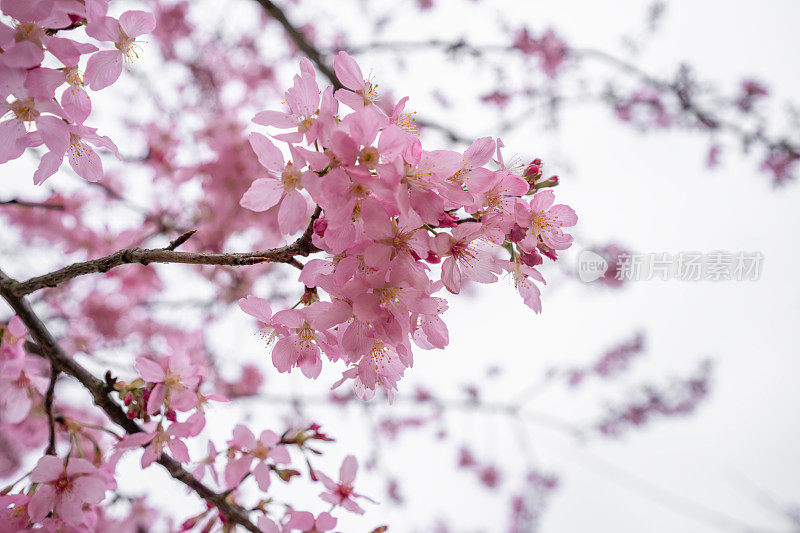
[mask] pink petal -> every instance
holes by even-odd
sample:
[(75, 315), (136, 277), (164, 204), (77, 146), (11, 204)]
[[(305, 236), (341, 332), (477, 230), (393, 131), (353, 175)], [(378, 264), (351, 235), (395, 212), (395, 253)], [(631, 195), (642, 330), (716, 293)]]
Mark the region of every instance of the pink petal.
[(124, 60), (124, 54), (117, 50), (95, 52), (89, 59), (86, 68), (85, 76), (92, 90), (100, 90), (113, 84), (120, 76), (122, 72)]
[(102, 16), (103, 17), (89, 23), (86, 28), (86, 33), (90, 36), (101, 41), (106, 41), (119, 42), (122, 37), (120, 32), (121, 30), (119, 21), (111, 17)]
[(25, 325), (20, 317), (16, 315), (10, 319), (8, 323), (8, 330), (11, 335), (18, 339), (22, 338), (27, 334), (28, 330), (27, 326)]
[(241, 298), (238, 302), (240, 308), (246, 313), (265, 323), (269, 323), (272, 313), (269, 303), (264, 299), (250, 295), (245, 298)]
[(357, 473), (358, 465), (357, 459), (352, 455), (348, 455), (344, 460), (340, 470), (340, 484), (351, 486)]
[(291, 514), (290, 522), (287, 522), (286, 527), (294, 529), (299, 529), (303, 531), (309, 531), (315, 528), (315, 521), (312, 513), (303, 511), (296, 511)]
[(256, 114), (252, 120), (255, 123), (268, 126), (272, 126), (283, 129), (294, 127), (298, 124), (293, 120), (291, 116), (283, 112), (270, 110), (266, 110)]
[(84, 519), (82, 507), (83, 503), (82, 499), (77, 493), (64, 492), (58, 497), (55, 509), (59, 517), (68, 524), (75, 526), (80, 526)]
[(156, 28), (156, 22), (152, 13), (135, 10), (131, 10), (123, 13), (119, 18), (119, 25), (128, 37), (135, 37), (146, 33), (150, 33)]
[(484, 137), (476, 140), (468, 147), (464, 154), (464, 163), (471, 168), (478, 168), (488, 163), (495, 151), (496, 143), (491, 137)]
[(38, 45), (30, 41), (22, 41), (17, 43), (2, 55), (2, 57), (6, 65), (13, 68), (27, 69), (39, 66), (44, 59), (44, 52)]
[(261, 178), (254, 181), (242, 197), (240, 201), (241, 206), (256, 212), (264, 211), (276, 205), (281, 199), (284, 193), (284, 188), (279, 180), (272, 178)]
[(272, 357), (273, 364), (279, 372), (289, 372), (296, 362), (299, 355), (293, 350), (292, 344), (288, 337), (281, 337), (273, 348)]
[(254, 132), (249, 135), (249, 140), (250, 144), (257, 156), (259, 161), (264, 167), (273, 172), (281, 172), (285, 166), (283, 155), (279, 149), (265, 136)]
[(163, 381), (165, 377), (165, 370), (160, 364), (146, 357), (140, 357), (135, 360), (134, 366), (144, 380), (155, 383)]
[(70, 85), (63, 91), (61, 99), (61, 104), (68, 118), (77, 124), (82, 124), (88, 117), (91, 111), (91, 101), (86, 91), (80, 87)]
[(246, 474), (248, 473), (253, 459), (252, 456), (244, 456), (237, 459), (232, 459), (227, 462), (224, 475), (225, 481), (228, 488), (232, 488), (237, 487)]
[(51, 455), (45, 455), (39, 459), (36, 466), (31, 473), (30, 478), (32, 482), (41, 483), (55, 480), (63, 473), (64, 469), (63, 461), (59, 458)]
[(337, 519), (331, 515), (327, 512), (323, 512), (319, 514), (316, 520), (316, 529), (320, 531), (327, 531), (333, 529), (337, 523)]
[(57, 37), (51, 37), (47, 44), (47, 49), (66, 66), (70, 67), (78, 65), (81, 55), (87, 53), (93, 52), (98, 50), (96, 46), (86, 43), (81, 43), (80, 48), (77, 43), (69, 39)]
[(361, 69), (353, 58), (344, 51), (340, 51), (334, 59), (334, 71), (340, 82), (346, 87), (353, 90), (359, 90), (364, 84), (364, 78)]
[(32, 522), (37, 523), (41, 522), (53, 508), (55, 501), (55, 488), (51, 485), (45, 484), (39, 486), (27, 505), (28, 514)]
[(308, 208), (308, 203), (305, 197), (297, 190), (292, 190), (286, 196), (281, 203), (279, 208), (278, 219), (280, 229), (283, 234), (291, 235), (299, 231), (304, 228), (309, 217)]
[(101, 502), (105, 497), (105, 485), (100, 477), (93, 476), (82, 476), (74, 480), (73, 485), (75, 489), (80, 495), (83, 500), (87, 502), (96, 504)]
[(174, 459), (181, 463), (190, 463), (190, 458), (187, 446), (181, 439), (173, 438), (168, 441), (167, 445)]
[(264, 462), (260, 462), (253, 470), (253, 474), (256, 481), (258, 485), (259, 489), (265, 492), (268, 491), (269, 487), (271, 483), (270, 474), (270, 470)]
[(26, 79), (24, 85), (28, 91), (28, 95), (38, 99), (47, 100), (54, 98), (55, 90), (65, 82), (65, 77), (64, 73), (58, 70), (46, 68), (35, 68), (27, 73)]
[(56, 172), (57, 172), (63, 162), (64, 154), (51, 151), (43, 155), (38, 166), (33, 176), (34, 185), (39, 185)]

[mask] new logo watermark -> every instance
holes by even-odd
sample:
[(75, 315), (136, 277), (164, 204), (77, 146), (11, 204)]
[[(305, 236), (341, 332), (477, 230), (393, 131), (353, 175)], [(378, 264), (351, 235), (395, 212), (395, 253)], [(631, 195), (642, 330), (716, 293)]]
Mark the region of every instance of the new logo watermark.
[(589, 250), (585, 250), (580, 253), (578, 260), (578, 276), (581, 281), (587, 283), (595, 281), (605, 275), (609, 267), (608, 263), (604, 257), (593, 251)]
[(642, 253), (622, 252), (611, 258), (607, 258), (591, 250), (583, 250), (578, 257), (577, 273), (580, 280), (589, 283), (604, 277), (613, 272), (613, 278), (619, 282), (636, 281), (646, 281), (654, 279), (688, 281), (757, 281), (760, 277), (764, 260), (762, 252), (739, 252), (717, 251), (710, 252)]

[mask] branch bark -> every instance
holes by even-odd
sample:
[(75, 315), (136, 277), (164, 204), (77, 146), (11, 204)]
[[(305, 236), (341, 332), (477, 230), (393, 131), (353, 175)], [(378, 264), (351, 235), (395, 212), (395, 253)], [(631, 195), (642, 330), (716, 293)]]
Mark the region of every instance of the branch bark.
[[(76, 378), (92, 396), (95, 404), (102, 409), (111, 420), (129, 434), (141, 433), (143, 429), (133, 420), (128, 419), (122, 408), (109, 396), (110, 390), (106, 383), (93, 375), (68, 355), (58, 343), (25, 299), (17, 294), (13, 289), (19, 283), (0, 270), (0, 294), (12, 308), (28, 329), (33, 340), (36, 344), (35, 352), (40, 353), (50, 361), (54, 372), (61, 372)], [(191, 489), (210, 504), (215, 506), (229, 522), (239, 524), (254, 533), (259, 533), (259, 528), (251, 522), (246, 511), (241, 507), (228, 501), (225, 495), (217, 493), (199, 481), (183, 468), (181, 464), (163, 453), (157, 461), (171, 476)]]
[(180, 252), (173, 249), (191, 237), (192, 232), (188, 232), (175, 240), (167, 248), (151, 249), (142, 249), (136, 248), (120, 250), (107, 256), (83, 262), (78, 262), (55, 271), (20, 282), (10, 282), (8, 278), (0, 280), (0, 288), (12, 295), (21, 297), (47, 287), (53, 287), (77, 277), (93, 273), (102, 273), (125, 264), (177, 263), (190, 264), (240, 266), (269, 262), (287, 263), (295, 266), (299, 264), (294, 257), (301, 256), (305, 257), (318, 250), (311, 241), (314, 221), (321, 215), (321, 209), (317, 207), (304, 234), (292, 244), (283, 247), (267, 250), (251, 252), (217, 254), (196, 252)]

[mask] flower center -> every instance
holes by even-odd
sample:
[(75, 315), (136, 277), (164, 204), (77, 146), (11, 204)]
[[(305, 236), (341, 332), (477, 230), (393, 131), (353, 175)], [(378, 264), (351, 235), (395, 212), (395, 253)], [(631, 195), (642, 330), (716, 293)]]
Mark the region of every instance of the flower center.
[(406, 131), (415, 135), (419, 135), (419, 128), (416, 123), (414, 115), (417, 113), (413, 112), (411, 113), (404, 113), (399, 116), (396, 123), (400, 128)]
[(130, 37), (120, 28), (120, 32), (121, 36), (119, 41), (115, 42), (115, 47), (122, 52), (125, 58), (126, 62), (132, 62), (134, 58), (138, 59), (139, 55), (138, 54), (139, 47), (136, 43), (138, 42), (134, 38)]
[(72, 491), (72, 479), (68, 477), (64, 474), (57, 479), (54, 485), (57, 494), (67, 493)]
[(33, 42), (42, 48), (43, 39), (46, 37), (45, 29), (35, 24), (23, 22), (18, 24), (15, 29), (15, 42), (29, 41)]
[(28, 122), (35, 120), (40, 114), (36, 109), (34, 100), (31, 96), (23, 99), (19, 99), (12, 103), (10, 107), (12, 112), (17, 119)]
[(360, 164), (371, 170), (377, 166), (379, 159), (379, 153), (377, 148), (370, 146), (362, 149), (359, 155), (359, 160)]
[(374, 84), (372, 80), (370, 79), (364, 81), (364, 85), (357, 93), (361, 94), (364, 102), (365, 106), (367, 106), (381, 99), (379, 95), (378, 96), (377, 90), (378, 84)]
[(300, 182), (302, 174), (292, 163), (288, 163), (282, 172), (281, 179), (285, 190), (288, 192), (295, 189), (302, 189), (302, 186)]
[(300, 340), (301, 344), (307, 348), (311, 347), (315, 340), (315, 331), (306, 321), (301, 328), (297, 328), (297, 334)]
[(75, 86), (83, 87), (85, 84), (82, 77), (80, 72), (77, 67), (65, 67), (64, 71), (66, 78), (66, 80), (70, 85)]
[(531, 214), (531, 224), (536, 230), (537, 234), (550, 228), (554, 226), (554, 219), (550, 216), (548, 212), (535, 212)]

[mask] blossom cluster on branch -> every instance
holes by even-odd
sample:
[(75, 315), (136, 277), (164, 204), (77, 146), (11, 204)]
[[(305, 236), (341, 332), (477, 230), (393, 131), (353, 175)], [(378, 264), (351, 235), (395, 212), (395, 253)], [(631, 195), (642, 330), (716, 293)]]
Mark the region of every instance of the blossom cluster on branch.
[[(423, 149), (412, 116), (404, 111), (409, 98), (403, 98), (388, 115), (376, 103), (379, 98), (374, 80), (366, 79), (357, 63), (345, 52), (338, 53), (333, 67), (344, 88), (319, 90), (313, 65), (305, 58), (291, 88), (284, 94), (288, 110), (258, 112), (253, 122), (280, 130), (272, 138), (288, 145), (289, 158), (265, 134), (252, 133), (249, 141), (268, 174), (254, 181), (240, 202), (244, 207), (276, 217), (282, 233), (294, 234), (307, 225), (313, 205), (318, 206), (313, 222), (313, 244), (328, 257), (306, 262), (299, 277), (307, 288), (303, 308), (274, 312), (265, 300), (252, 296), (240, 300), (240, 308), (257, 319), (269, 339), (275, 341), (271, 359), (281, 373), (297, 367), (310, 379), (320, 375), (323, 353), (330, 361), (343, 361), (348, 367), (335, 387), (350, 379), (358, 396), (369, 400), (379, 388), (391, 399), (405, 370), (413, 365), (412, 342), (424, 349), (445, 348), (449, 335), (440, 315), (447, 309), (446, 299), (434, 295), (443, 289), (457, 295), (466, 282), (492, 283), (508, 272), (526, 305), (538, 312), (542, 309), (537, 283), (545, 280), (535, 267), (570, 246), (573, 238), (563, 230), (576, 224), (578, 218), (569, 206), (554, 203), (553, 187), (558, 179), (542, 180), (541, 160), (534, 161), (518, 173), (504, 163), (501, 141), (487, 137), (476, 140), (463, 152)], [(330, 298), (323, 301), (319, 289)]]

